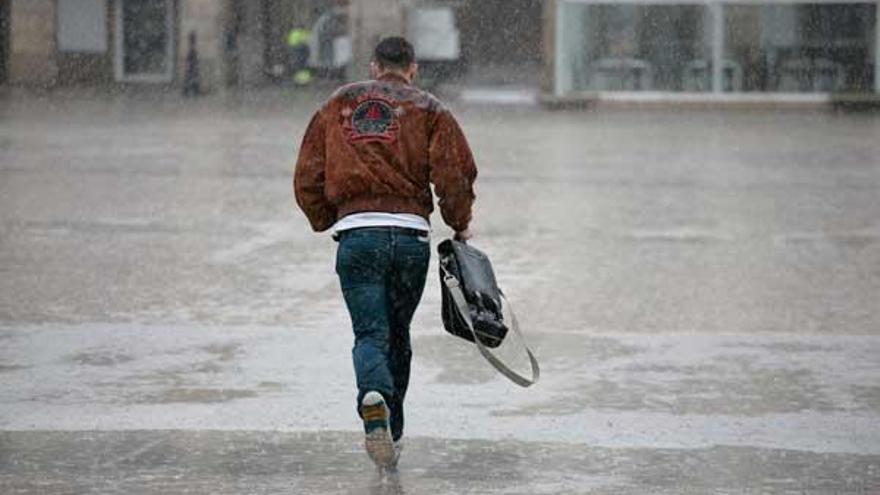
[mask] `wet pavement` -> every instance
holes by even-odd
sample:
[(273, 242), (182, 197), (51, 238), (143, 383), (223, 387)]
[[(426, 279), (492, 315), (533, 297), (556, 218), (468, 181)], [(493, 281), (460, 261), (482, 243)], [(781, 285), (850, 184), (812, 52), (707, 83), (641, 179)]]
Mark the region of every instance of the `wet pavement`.
[[(544, 368), (540, 385), (521, 390), (496, 375), (472, 348), (442, 333), (435, 259), (427, 292), (413, 324), (415, 359), (407, 422), (407, 444), (399, 475), (380, 481), (360, 448), (353, 408), (349, 324), (333, 272), (334, 243), (325, 235), (312, 234), (293, 204), (290, 179), (296, 145), (318, 100), (312, 94), (275, 92), (217, 95), (198, 101), (138, 93), (96, 98), (77, 92), (43, 97), (8, 90), (0, 96), (0, 493), (484, 493), (488, 494), (617, 493), (880, 493), (880, 157), (880, 116), (829, 113), (741, 111), (655, 111), (548, 112), (527, 106), (490, 107), (454, 104), (480, 165), (473, 243), (488, 252)], [(450, 234), (435, 216), (434, 244)]]
[(630, 495), (725, 494), (757, 493), (792, 494), (876, 493), (877, 466), (875, 457), (741, 447), (717, 446), (701, 449), (614, 449), (591, 447), (582, 444), (504, 441), (415, 439), (408, 442), (398, 473), (380, 478), (363, 454), (356, 434), (335, 432), (304, 433), (233, 431), (128, 431), (124, 432), (14, 432), (1, 434), (6, 468), (0, 475), (4, 493), (91, 493), (124, 494), (183, 493), (240, 494), (349, 494), (388, 495), (444, 493), (463, 494), (569, 494), (606, 493)]

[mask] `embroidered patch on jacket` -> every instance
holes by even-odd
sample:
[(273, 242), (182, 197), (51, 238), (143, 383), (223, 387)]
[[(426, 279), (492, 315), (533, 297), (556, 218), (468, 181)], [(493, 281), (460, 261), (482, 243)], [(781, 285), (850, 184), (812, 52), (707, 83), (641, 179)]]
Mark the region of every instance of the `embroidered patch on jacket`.
[(373, 97), (360, 102), (351, 113), (345, 127), (349, 141), (372, 141), (393, 142), (396, 138), (399, 127), (397, 119), (397, 114), (394, 107), (389, 101)]

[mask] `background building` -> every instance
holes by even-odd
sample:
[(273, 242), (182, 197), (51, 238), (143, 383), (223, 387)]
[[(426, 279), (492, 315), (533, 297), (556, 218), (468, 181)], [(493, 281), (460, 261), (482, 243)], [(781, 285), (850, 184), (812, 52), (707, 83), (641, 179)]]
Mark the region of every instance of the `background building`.
[(880, 35), (877, 0), (687, 0), (341, 0), (0, 0), (0, 80), (18, 84), (49, 86), (75, 84), (181, 84), (190, 32), (196, 32), (204, 90), (290, 81), (290, 53), (286, 34), (296, 27), (312, 31), (310, 63), (318, 75), (354, 79), (364, 76), (371, 49), (382, 35), (403, 34), (414, 40), (426, 78), (481, 85), (517, 84), (537, 88), (559, 99), (706, 100), (821, 101), (836, 93), (869, 95), (880, 92)]
[(220, 61), (225, 3), (209, 0), (4, 0), (2, 15), (5, 28), (6, 50), (2, 53), (8, 81), (15, 84), (50, 86), (61, 84), (136, 83), (172, 83), (180, 79), (180, 65), (186, 54), (186, 32), (198, 32), (198, 46), (207, 83), (211, 85), (221, 67)]
[(414, 38), (427, 74), (436, 74), (445, 78), (469, 76), (482, 83), (521, 82), (537, 85), (541, 73), (543, 13), (542, 0), (423, 1), (403, 0), (0, 0), (0, 81), (33, 86), (116, 84), (181, 84), (189, 32), (196, 32), (204, 90), (233, 85), (251, 86), (284, 79), (289, 58), (287, 35), (292, 28), (305, 28), (313, 31), (312, 62), (320, 75), (357, 78), (365, 73), (371, 48), (381, 35), (400, 34)]
[(548, 48), (553, 60), (548, 66), (551, 87), (545, 88), (556, 97), (598, 97), (644, 99), (692, 98), (789, 100), (806, 101), (834, 93), (863, 94), (880, 92), (878, 6), (876, 0), (816, 0), (808, 2), (793, 0), (768, 0), (732, 1), (718, 0), (666, 1), (556, 0), (547, 4)]
[(319, 2), (303, 0), (282, 2), (278, 0), (245, 1), (239, 0), (0, 0), (0, 42), (0, 70), (6, 81), (16, 84), (47, 86), (74, 84), (130, 83), (135, 84), (176, 84), (181, 82), (188, 45), (187, 38), (190, 32), (196, 33), (203, 84), (207, 90), (228, 84), (255, 82), (261, 79), (266, 61), (278, 56), (277, 45), (265, 42), (273, 37), (282, 38), (287, 28), (282, 21), (296, 19), (305, 25), (312, 21)]

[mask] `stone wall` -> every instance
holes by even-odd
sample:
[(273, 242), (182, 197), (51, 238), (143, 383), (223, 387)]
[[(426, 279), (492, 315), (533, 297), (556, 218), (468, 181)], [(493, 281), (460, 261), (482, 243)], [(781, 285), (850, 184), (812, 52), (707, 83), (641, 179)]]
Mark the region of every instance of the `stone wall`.
[(237, 5), (238, 11), (234, 14), (238, 16), (238, 33), (236, 50), (233, 54), (230, 83), (237, 85), (253, 86), (264, 81), (264, 57), (265, 49), (264, 22), (261, 3), (254, 1), (242, 1)]
[(14, 84), (25, 84), (39, 86), (51, 86), (57, 82), (58, 68), (56, 56), (56, 41), (55, 33), (56, 5), (54, 0), (11, 0), (10, 7), (11, 18), (9, 68), (9, 81)]
[(352, 0), (350, 6), (349, 23), (352, 36), (353, 62), (349, 78), (353, 80), (364, 79), (368, 77), (369, 61), (375, 46), (383, 37), (395, 35), (405, 35), (405, 0)]
[(180, 14), (179, 23), (178, 62), (177, 80), (182, 81), (185, 73), (186, 56), (189, 50), (189, 32), (195, 32), (197, 36), (197, 50), (199, 55), (200, 69), (203, 90), (210, 91), (224, 87), (226, 78), (225, 56), (225, 23), (228, 17), (229, 2), (222, 0), (180, 0), (179, 10)]

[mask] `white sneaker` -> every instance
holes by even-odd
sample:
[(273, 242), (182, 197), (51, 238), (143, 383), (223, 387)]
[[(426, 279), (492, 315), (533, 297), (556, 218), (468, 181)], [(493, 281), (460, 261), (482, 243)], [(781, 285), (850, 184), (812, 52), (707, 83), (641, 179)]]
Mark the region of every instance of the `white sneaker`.
[(361, 412), (363, 418), (365, 433), (365, 448), (372, 461), (380, 468), (390, 468), (395, 459), (394, 448), (389, 427), (389, 411), (384, 399), (380, 393), (375, 391), (370, 391), (363, 397)]

